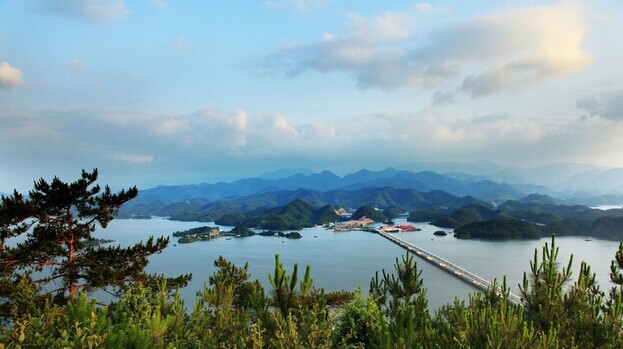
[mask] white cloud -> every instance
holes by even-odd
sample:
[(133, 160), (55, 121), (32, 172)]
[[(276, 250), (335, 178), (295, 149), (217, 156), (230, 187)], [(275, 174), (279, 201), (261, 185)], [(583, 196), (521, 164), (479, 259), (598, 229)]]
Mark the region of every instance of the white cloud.
[[(331, 168), (338, 163), (349, 168), (393, 166), (411, 161), (470, 161), (484, 159), (514, 165), (539, 165), (558, 161), (595, 162), (623, 166), (623, 157), (618, 150), (623, 146), (623, 123), (615, 123), (599, 118), (578, 119), (539, 117), (532, 119), (520, 119), (504, 113), (470, 116), (445, 112), (438, 108), (427, 109), (419, 112), (389, 112), (356, 116), (332, 121), (317, 121), (300, 124), (295, 123), (285, 115), (207, 109), (189, 113), (163, 113), (94, 109), (27, 111), (0, 107), (0, 138), (4, 141), (0, 151), (0, 158), (7, 160), (0, 165), (1, 170), (22, 175), (29, 180), (45, 174), (71, 175), (68, 169), (99, 167), (103, 172), (117, 172), (124, 183), (140, 181), (143, 177), (176, 178), (178, 182), (194, 173), (218, 174), (235, 170), (246, 171), (256, 168), (262, 171), (285, 164)], [(137, 169), (137, 164), (142, 170), (129, 180), (128, 173)]]
[(273, 126), (277, 129), (295, 136), (299, 135), (299, 133), (294, 126), (293, 126), (288, 122), (286, 118), (279, 114), (278, 114), (273, 117)]
[[(238, 154), (247, 143), (247, 114), (243, 111), (228, 113), (223, 112), (217, 109), (207, 109), (188, 114), (170, 115), (152, 115), (145, 136), (149, 139), (156, 137), (163, 141), (185, 147), (210, 147), (204, 150), (206, 154)], [(144, 118), (140, 117), (130, 122), (130, 128), (142, 122)]]
[[(535, 166), (557, 162), (600, 163), (622, 166), (623, 156), (616, 150), (623, 145), (623, 123), (616, 124), (596, 118), (587, 120), (563, 118), (546, 118), (520, 119), (504, 113), (490, 114), (473, 117), (445, 113), (432, 109), (414, 113), (379, 113), (377, 117), (386, 121), (383, 127), (377, 127), (377, 133), (390, 135), (394, 138), (390, 144), (396, 147), (392, 151), (402, 153), (408, 152), (417, 161), (472, 161), (484, 159), (504, 164), (524, 166)], [(378, 139), (376, 144), (382, 144), (384, 139)], [(393, 152), (384, 147), (387, 154)]]
[(281, 9), (299, 12), (303, 12), (313, 10), (324, 8), (330, 0), (269, 0), (264, 2), (265, 6), (276, 9)]
[(360, 87), (391, 87), (404, 84), (404, 80), (410, 80), (410, 76), (403, 73), (410, 68), (406, 53), (394, 50), (381, 50), (382, 46), (405, 40), (410, 37), (410, 28), (413, 24), (409, 15), (392, 12), (387, 12), (375, 18), (369, 19), (356, 15), (349, 15), (349, 34), (343, 37), (336, 36), (326, 33), (320, 42), (307, 45), (290, 45), (283, 48), (280, 52), (266, 58), (263, 65), (276, 71), (285, 72), (287, 76), (293, 77), (307, 70), (314, 70), (322, 72), (343, 71), (352, 72), (355, 76)]
[(8, 88), (6, 89), (15, 88), (21, 86), (24, 82), (22, 72), (8, 63), (4, 61), (0, 66), (0, 88)]
[(105, 23), (114, 20), (125, 18), (130, 13), (123, 0), (39, 0), (35, 6), (35, 10), (40, 12), (69, 17), (95, 23)]
[(155, 160), (153, 155), (145, 155), (129, 154), (119, 153), (112, 156), (113, 160), (117, 160), (136, 164), (146, 164), (151, 162)]
[[(478, 97), (514, 87), (566, 76), (581, 70), (591, 62), (591, 56), (582, 50), (585, 27), (582, 6), (564, 3), (559, 5), (511, 9), (454, 23), (432, 33), (424, 43), (413, 38), (414, 20), (410, 13), (388, 12), (372, 19), (350, 14), (347, 34), (342, 36), (327, 34), (318, 43), (289, 45), (266, 59), (265, 65), (292, 77), (309, 70), (324, 72), (341, 71), (351, 73), (361, 88), (377, 88), (386, 89), (414, 85), (430, 88), (438, 88), (461, 79), (460, 88), (472, 97)], [(428, 6), (420, 3), (419, 12), (426, 10)]]
[(446, 54), (451, 53), (462, 55), (467, 59), (478, 61), (492, 61), (483, 72), (467, 76), (462, 85), (463, 90), (473, 97), (489, 94), (506, 88), (569, 75), (581, 70), (591, 62), (591, 56), (582, 50), (585, 27), (581, 7), (577, 5), (559, 5), (512, 10), (488, 16), (469, 22), (458, 25), (437, 35), (446, 38), (452, 36), (453, 47), (435, 47)]

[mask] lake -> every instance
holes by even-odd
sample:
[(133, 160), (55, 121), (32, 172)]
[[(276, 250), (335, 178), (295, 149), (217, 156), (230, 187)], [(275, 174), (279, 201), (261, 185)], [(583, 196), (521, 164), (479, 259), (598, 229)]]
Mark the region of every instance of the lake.
[[(370, 280), (378, 270), (393, 271), (394, 260), (404, 254), (405, 250), (376, 234), (361, 231), (335, 232), (319, 227), (303, 229), (300, 233), (304, 238), (296, 240), (257, 236), (227, 239), (221, 237), (208, 241), (177, 245), (177, 238), (172, 237), (168, 248), (160, 254), (151, 257), (148, 272), (174, 276), (185, 273), (193, 273), (193, 280), (180, 293), (190, 308), (194, 302), (195, 295), (215, 270), (213, 262), (221, 255), (238, 265), (248, 262), (252, 276), (268, 287), (268, 273), (274, 273), (274, 257), (278, 252), (287, 271), (291, 272), (293, 263), (298, 263), (301, 275), (306, 265), (310, 264), (316, 287), (321, 287), (328, 291), (339, 290), (355, 290), (359, 287), (367, 294)], [(444, 237), (433, 236), (433, 232), (441, 229), (424, 223), (417, 223), (423, 231), (400, 233), (401, 238), (453, 262), (487, 279), (507, 277), (509, 286), (516, 292), (530, 261), (533, 257), (535, 248), (539, 249), (551, 239), (498, 241), (466, 240), (455, 239), (451, 234)], [(570, 254), (574, 254), (574, 276), (579, 269), (580, 261), (586, 261), (591, 265), (603, 290), (610, 288), (609, 277), (609, 267), (618, 246), (618, 242), (599, 240), (586, 241), (585, 237), (562, 237), (555, 240), (560, 248), (560, 260), (565, 266)], [(107, 229), (95, 231), (95, 237), (115, 240), (115, 244), (130, 245), (152, 236), (169, 236), (175, 231), (216, 224), (199, 222), (182, 222), (156, 218), (149, 220), (112, 220)], [(421, 270), (431, 310), (457, 299), (468, 299), (469, 294), (478, 290), (447, 273), (416, 257), (417, 264)], [(396, 224), (403, 224), (405, 219), (397, 219)]]

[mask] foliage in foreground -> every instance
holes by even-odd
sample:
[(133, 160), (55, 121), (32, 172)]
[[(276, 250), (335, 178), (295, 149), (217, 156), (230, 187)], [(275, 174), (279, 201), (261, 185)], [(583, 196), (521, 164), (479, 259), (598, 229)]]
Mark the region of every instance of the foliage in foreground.
[(583, 264), (574, 284), (570, 285), (572, 259), (562, 269), (557, 259), (558, 249), (553, 241), (543, 247), (541, 257), (536, 253), (521, 288), (522, 305), (511, 304), (505, 283), (486, 292), (472, 295), (467, 302), (458, 300), (441, 308), (434, 316), (430, 316), (420, 273), (412, 257), (408, 255), (396, 261), (394, 274), (383, 271), (372, 279), (368, 298), (358, 292), (345, 304), (333, 300), (344, 300), (343, 294), (331, 295), (315, 288), (308, 268), (300, 279), (297, 266), (288, 274), (277, 256), (274, 273), (270, 275), (270, 289), (266, 292), (257, 281), (249, 281), (248, 265), (239, 268), (222, 258), (215, 261), (216, 270), (199, 294), (192, 311), (188, 311), (177, 293), (169, 294), (164, 277), (156, 290), (139, 285), (129, 288), (116, 303), (101, 307), (81, 292), (65, 305), (39, 305), (34, 302), (32, 281), (22, 278), (15, 304), (22, 310), (13, 323), (4, 327), (0, 336), (0, 348), (237, 348), (623, 348), (623, 242), (620, 247), (611, 266), (611, 276), (614, 286), (607, 295), (600, 290), (589, 267)]
[[(121, 206), (138, 195), (138, 190), (134, 187), (115, 193), (107, 186), (103, 188), (96, 184), (99, 172), (95, 169), (91, 172), (82, 171), (80, 178), (72, 182), (64, 182), (55, 176), (50, 182), (42, 178), (34, 183), (34, 187), (26, 196), (16, 191), (10, 196), (0, 196), (0, 318), (11, 321), (24, 312), (28, 313), (31, 306), (40, 308), (50, 302), (60, 305), (75, 297), (79, 289), (88, 292), (99, 289), (119, 295), (130, 285), (155, 285), (155, 276), (146, 274), (145, 269), (150, 255), (159, 253), (168, 245), (168, 238), (150, 238), (145, 242), (141, 242), (128, 247), (114, 246), (99, 246), (93, 234), (98, 226), (104, 228), (112, 221)], [(192, 276), (184, 275), (169, 279), (169, 286), (185, 285)], [(16, 300), (27, 296), (31, 303), (18, 306)], [(7, 243), (14, 238), (23, 238), (14, 247)]]

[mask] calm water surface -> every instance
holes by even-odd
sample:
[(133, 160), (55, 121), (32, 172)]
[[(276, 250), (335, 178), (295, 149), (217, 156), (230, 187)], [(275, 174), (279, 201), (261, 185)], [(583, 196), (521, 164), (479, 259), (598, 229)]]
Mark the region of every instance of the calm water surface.
[[(238, 265), (248, 262), (252, 276), (260, 281), (264, 286), (268, 286), (268, 273), (274, 273), (274, 256), (278, 253), (287, 270), (291, 272), (293, 263), (299, 263), (300, 273), (309, 263), (316, 286), (329, 290), (354, 290), (358, 287), (367, 292), (370, 280), (378, 270), (393, 271), (394, 260), (406, 253), (403, 249), (376, 234), (356, 231), (336, 233), (322, 228), (309, 228), (301, 231), (303, 239), (295, 240), (257, 236), (229, 239), (222, 238), (188, 244), (176, 244), (177, 238), (171, 237), (170, 246), (160, 254), (151, 257), (148, 272), (173, 276), (185, 273), (193, 273), (193, 280), (181, 292), (188, 307), (194, 303), (195, 293), (202, 288), (208, 277), (214, 272), (213, 261), (221, 255)], [(507, 277), (508, 283), (514, 291), (518, 290), (517, 284), (521, 282), (524, 271), (529, 271), (529, 262), (533, 257), (535, 248), (540, 248), (550, 239), (513, 241), (457, 240), (450, 234), (442, 238), (431, 234), (439, 228), (422, 223), (417, 223), (423, 231), (402, 233), (400, 237), (451, 261), (487, 279)], [(107, 229), (96, 231), (95, 236), (115, 240), (115, 244), (130, 245), (152, 236), (169, 236), (175, 231), (215, 224), (199, 222), (179, 222), (157, 218), (149, 220), (113, 220)], [(588, 262), (596, 273), (602, 289), (609, 288), (609, 266), (618, 246), (617, 242), (597, 240), (588, 241), (579, 237), (557, 238), (557, 244), (560, 248), (560, 260), (566, 262), (570, 254), (574, 253), (576, 274), (581, 260)], [(422, 260), (416, 259), (421, 270), (431, 309), (435, 309), (458, 298), (465, 299), (476, 289)], [(403, 223), (405, 219), (397, 219), (396, 223)]]

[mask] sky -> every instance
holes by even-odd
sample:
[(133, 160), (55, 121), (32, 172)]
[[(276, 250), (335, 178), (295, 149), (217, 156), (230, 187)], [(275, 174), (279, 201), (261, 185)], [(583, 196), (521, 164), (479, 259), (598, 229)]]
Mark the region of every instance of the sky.
[(101, 182), (119, 188), (134, 185), (145, 188), (161, 184), (197, 183), (257, 176), (276, 169), (305, 167), (318, 171), (326, 169), (342, 174), (365, 168), (374, 170), (416, 162), (488, 160), (506, 166), (532, 167), (561, 162), (586, 163), (623, 168), (623, 1), (457, 1), (269, 0), (261, 1), (103, 0), (0, 0), (0, 191), (29, 190), (34, 180), (57, 175), (66, 180), (78, 178), (81, 169), (99, 168)]

